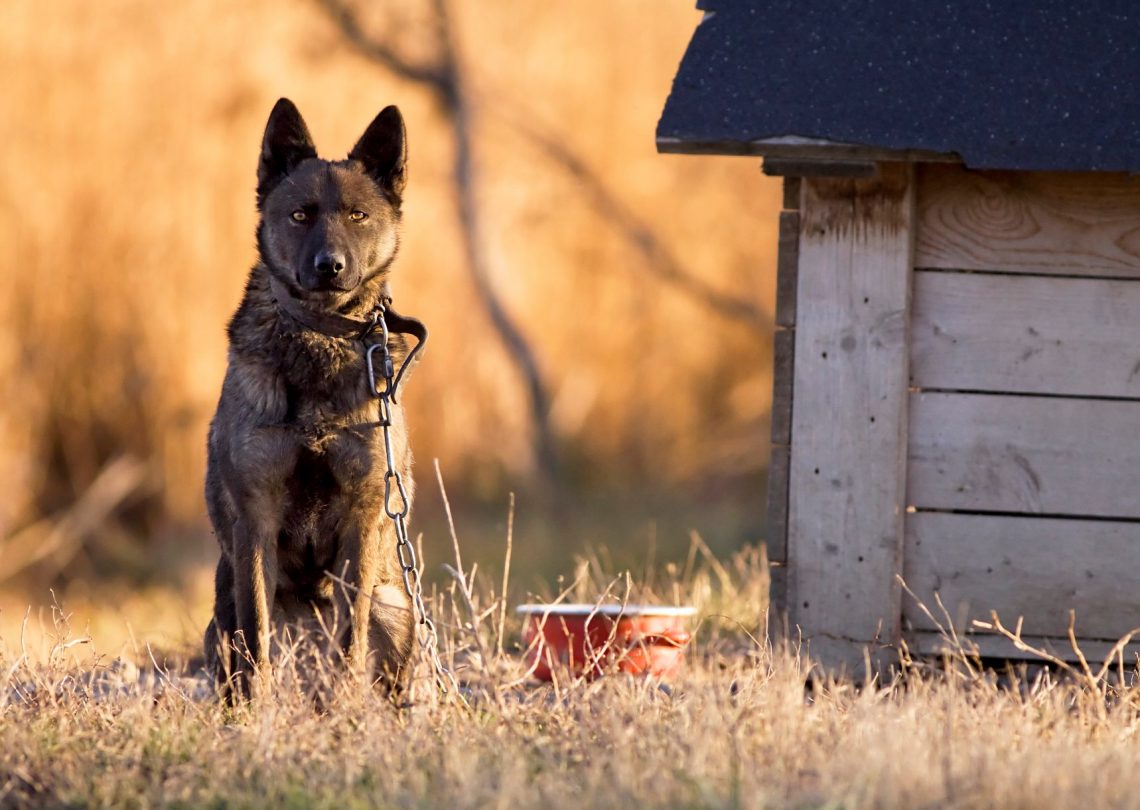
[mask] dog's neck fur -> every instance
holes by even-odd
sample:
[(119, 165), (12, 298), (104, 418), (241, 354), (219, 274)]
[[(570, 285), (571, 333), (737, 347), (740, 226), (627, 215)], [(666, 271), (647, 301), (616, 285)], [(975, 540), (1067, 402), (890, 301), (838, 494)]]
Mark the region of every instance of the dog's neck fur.
[(270, 290), (279, 308), (283, 314), (302, 326), (330, 337), (345, 339), (363, 339), (375, 326), (381, 307), (387, 308), (391, 301), (391, 296), (387, 293), (386, 286), (382, 286), (377, 302), (367, 313), (365, 318), (354, 317), (335, 311), (312, 307), (291, 294), (291, 290), (271, 275), (270, 282)]
[[(274, 287), (280, 287), (279, 294), (289, 295), (288, 287), (273, 276), (272, 271), (265, 263), (259, 263), (250, 273), (242, 303), (235, 314), (229, 330), (231, 346), (237, 353), (257, 356), (265, 353), (265, 346), (261, 343), (241, 341), (241, 335), (257, 334), (260, 339), (284, 339), (296, 344), (305, 353), (327, 361), (330, 355), (358, 351), (342, 336), (331, 335), (304, 323), (279, 305)], [(358, 287), (349, 301), (331, 312), (348, 320), (364, 323), (388, 293), (387, 272), (382, 272), (367, 280)], [(238, 323), (249, 324), (254, 329), (246, 330), (234, 328)]]

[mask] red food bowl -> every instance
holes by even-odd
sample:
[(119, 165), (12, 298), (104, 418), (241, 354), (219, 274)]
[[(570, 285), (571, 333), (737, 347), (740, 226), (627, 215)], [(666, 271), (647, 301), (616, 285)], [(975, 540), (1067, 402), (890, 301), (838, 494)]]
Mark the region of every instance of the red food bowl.
[(526, 604), (518, 607), (517, 612), (525, 617), (523, 639), (535, 677), (548, 681), (552, 679), (552, 670), (563, 667), (573, 674), (595, 677), (616, 666), (620, 671), (633, 674), (647, 673), (664, 679), (676, 674), (683, 663), (684, 650), (692, 638), (685, 626), (697, 610), (689, 606), (676, 607), (645, 605), (597, 604)]

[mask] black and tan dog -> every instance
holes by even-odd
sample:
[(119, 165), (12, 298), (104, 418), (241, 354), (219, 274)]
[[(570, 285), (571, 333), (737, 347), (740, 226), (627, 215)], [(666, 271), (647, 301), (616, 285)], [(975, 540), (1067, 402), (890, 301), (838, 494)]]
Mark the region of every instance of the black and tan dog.
[[(367, 381), (365, 348), (378, 337), (359, 338), (387, 295), (389, 271), (399, 245), (400, 207), (407, 176), (404, 120), (395, 106), (382, 110), (344, 161), (319, 160), (303, 119), (291, 101), (282, 98), (273, 109), (265, 131), (258, 171), (259, 261), (250, 273), (243, 300), (229, 325), (229, 364), (208, 439), (207, 508), (222, 551), (217, 570), (215, 614), (205, 637), (206, 656), (225, 695), (249, 694), (252, 672), (267, 672), (276, 627), (319, 615), (355, 674), (397, 685), (413, 645), (412, 616), (396, 558), (394, 530), (384, 514), (386, 459), (377, 401)], [(394, 464), (412, 498), (411, 462), (402, 407), (391, 405)], [(397, 368), (407, 353), (408, 343), (393, 333), (389, 345)]]

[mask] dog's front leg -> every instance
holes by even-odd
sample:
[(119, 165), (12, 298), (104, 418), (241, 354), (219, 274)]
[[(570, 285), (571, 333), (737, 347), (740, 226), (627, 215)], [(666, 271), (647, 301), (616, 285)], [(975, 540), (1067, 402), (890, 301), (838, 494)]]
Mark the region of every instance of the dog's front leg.
[(272, 613), (277, 589), (278, 569), (277, 552), (288, 495), (286, 483), (296, 467), (297, 445), (288, 432), (279, 428), (242, 426), (219, 442), (225, 451), (219, 454), (220, 478), (233, 514), (232, 532), (229, 541), (229, 555), (232, 561), (234, 621), (234, 673), (238, 695), (252, 696), (252, 675), (256, 673), (262, 682), (268, 676)]
[(339, 614), (349, 617), (348, 632), (342, 638), (350, 671), (358, 677), (369, 678), (369, 641), (373, 599), (379, 573), (379, 529), (375, 519), (369, 520), (357, 515), (342, 533), (337, 567), (346, 582), (336, 590)]
[(234, 592), (237, 631), (235, 641), (238, 658), (237, 664), (238, 686), (246, 696), (251, 696), (251, 675), (262, 681), (269, 676), (269, 654), (271, 639), (271, 627), (270, 623), (277, 586), (277, 527), (264, 520), (239, 519), (235, 529), (235, 555)]
[(224, 553), (219, 560), (215, 576), (215, 602), (214, 613), (205, 634), (204, 645), (208, 668), (213, 672), (220, 693), (230, 697), (231, 679), (234, 673), (233, 641), (236, 628), (236, 617), (234, 601), (234, 588), (232, 563)]

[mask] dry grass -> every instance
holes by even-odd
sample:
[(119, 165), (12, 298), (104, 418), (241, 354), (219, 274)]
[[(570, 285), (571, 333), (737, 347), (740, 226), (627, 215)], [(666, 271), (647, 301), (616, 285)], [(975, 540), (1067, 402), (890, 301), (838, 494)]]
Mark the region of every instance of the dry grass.
[(432, 600), (446, 657), (465, 683), (469, 706), (441, 701), (420, 681), (414, 706), (398, 710), (375, 694), (345, 691), (320, 713), (279, 668), (276, 691), (254, 706), (231, 711), (211, 699), (202, 677), (174, 662), (156, 669), (144, 647), (142, 671), (122, 660), (96, 662), (61, 621), (46, 659), (21, 660), (17, 639), (9, 638), (0, 662), (0, 806), (589, 807), (1131, 807), (1140, 784), (1136, 763), (1140, 696), (1133, 687), (1010, 672), (999, 678), (957, 655), (936, 668), (903, 660), (890, 683), (824, 680), (795, 649), (773, 649), (763, 638), (767, 580), (762, 554), (747, 550), (724, 564), (709, 556), (695, 537), (690, 560), (667, 566), (655, 589), (601, 572), (595, 562), (583, 561), (567, 589), (575, 596), (610, 594), (691, 601), (700, 608), (700, 623), (687, 671), (666, 689), (650, 681), (614, 675), (590, 682), (564, 677), (551, 686), (525, 685), (526, 666), (515, 647), (519, 629), (508, 611), (504, 629), (497, 585), (471, 570)]

